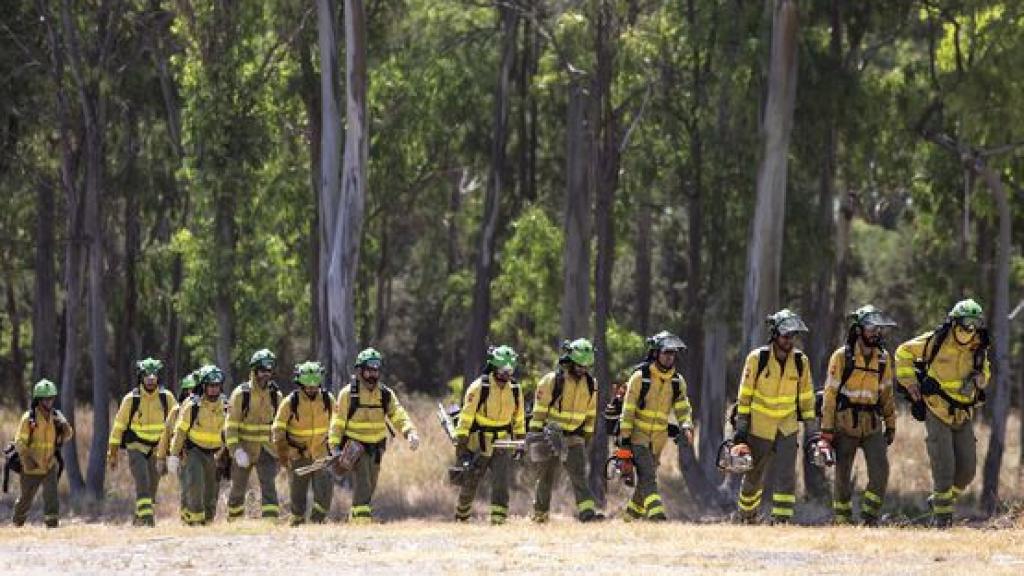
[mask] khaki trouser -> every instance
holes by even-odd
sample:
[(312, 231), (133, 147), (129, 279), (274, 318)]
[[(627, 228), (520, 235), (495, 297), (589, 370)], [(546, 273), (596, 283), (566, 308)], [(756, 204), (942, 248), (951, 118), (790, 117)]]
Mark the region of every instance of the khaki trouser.
[(627, 516), (633, 518), (646, 518), (652, 520), (665, 520), (666, 516), (660, 493), (658, 492), (657, 479), (656, 475), (658, 463), (650, 446), (633, 444), (632, 448), (634, 465), (637, 475), (636, 486), (626, 509)]
[(494, 524), (504, 523), (508, 516), (509, 490), (511, 467), (511, 454), (506, 450), (495, 450), (490, 457), (479, 454), (479, 471), (461, 487), (457, 503), (455, 518), (460, 521), (465, 521), (469, 519), (478, 486), (485, 472), (490, 471), (491, 491), (490, 522)]
[(586, 468), (587, 464), (587, 454), (584, 441), (580, 436), (566, 438), (568, 444), (566, 458), (564, 463), (560, 462), (557, 456), (539, 466), (534, 503), (534, 513), (536, 519), (546, 519), (549, 511), (552, 490), (557, 480), (558, 472), (563, 466), (569, 478), (574, 493), (578, 517), (582, 520), (593, 518), (596, 512), (594, 498), (587, 482)]
[(833, 444), (836, 458), (834, 476), (833, 507), (835, 520), (839, 523), (852, 521), (852, 496), (853, 488), (852, 471), (858, 447), (863, 453), (867, 467), (868, 482), (861, 501), (861, 514), (864, 520), (871, 521), (878, 519), (884, 501), (889, 473), (886, 442), (881, 427), (875, 432), (863, 437), (850, 436), (841, 432), (836, 433)]
[(135, 524), (154, 525), (154, 506), (160, 478), (156, 468), (156, 459), (151, 450), (148, 455), (137, 449), (127, 448), (129, 470), (132, 476), (135, 486), (136, 499), (135, 504)]
[(289, 473), (291, 524), (300, 524), (306, 521), (307, 495), (311, 485), (313, 494), (313, 502), (309, 520), (316, 523), (323, 523), (330, 509), (333, 493), (333, 488), (331, 478), (326, 470), (319, 470), (303, 477), (295, 473), (294, 469), (314, 463), (311, 458), (305, 457), (292, 462), (292, 469)]
[(741, 516), (749, 519), (755, 517), (760, 509), (766, 469), (774, 463), (776, 485), (772, 487), (773, 495), (773, 505), (770, 512), (775, 521), (785, 522), (792, 519), (795, 506), (795, 470), (797, 450), (797, 433), (784, 436), (779, 431), (773, 441), (751, 435), (748, 444), (750, 448), (754, 467), (744, 475), (738, 502), (738, 509)]
[(58, 469), (56, 464), (45, 475), (27, 474), (21, 473), (20, 478), (21, 493), (15, 504), (13, 519), (13, 525), (21, 527), (25, 522), (34, 499), (41, 486), (43, 493), (44, 520), (47, 527), (57, 527), (59, 522)]
[(353, 485), (353, 493), (352, 506), (350, 512), (350, 521), (366, 521), (372, 518), (372, 510), (371, 501), (377, 485), (383, 453), (383, 448), (370, 445), (365, 445), (367, 451), (360, 457), (351, 473)]
[(277, 518), (279, 514), (279, 505), (275, 481), (278, 469), (278, 462), (266, 449), (261, 447), (257, 456), (248, 468), (239, 468), (232, 457), (231, 468), (231, 485), (228, 502), (228, 520), (244, 517), (245, 513), (245, 500), (249, 485), (249, 480), (254, 467), (256, 470), (260, 488), (261, 500), (261, 517), (266, 518)]
[(215, 458), (214, 453), (209, 453), (197, 447), (186, 448), (186, 455), (184, 463), (184, 484), (182, 489), (185, 494), (185, 507), (182, 514), (182, 518), (185, 523), (191, 525), (208, 524), (212, 523), (215, 517), (218, 492), (218, 482)]
[(967, 421), (957, 427), (947, 425), (932, 414), (929, 409), (926, 417), (927, 445), (933, 480), (933, 491), (931, 500), (932, 512), (937, 520), (948, 521), (952, 519), (955, 501), (973, 479), (976, 471), (976, 440), (971, 421)]

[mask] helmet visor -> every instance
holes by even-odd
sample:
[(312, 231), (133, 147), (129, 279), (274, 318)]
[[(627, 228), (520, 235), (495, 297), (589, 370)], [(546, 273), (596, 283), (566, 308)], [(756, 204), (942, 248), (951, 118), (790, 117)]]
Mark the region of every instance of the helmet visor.
[(784, 320), (777, 325), (777, 330), (780, 335), (786, 336), (809, 332), (809, 331), (805, 323), (798, 317), (791, 317)]
[(667, 351), (679, 352), (686, 349), (686, 347), (682, 340), (677, 336), (674, 335), (670, 335), (660, 340), (655, 344), (659, 352), (669, 352)]
[(859, 322), (865, 327), (892, 328), (897, 325), (895, 321), (885, 316), (879, 312), (873, 312), (864, 316)]

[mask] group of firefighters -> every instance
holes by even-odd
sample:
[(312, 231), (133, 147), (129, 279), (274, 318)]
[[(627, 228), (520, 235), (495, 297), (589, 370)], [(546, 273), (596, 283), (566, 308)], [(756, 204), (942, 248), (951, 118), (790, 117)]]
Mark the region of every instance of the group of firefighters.
[[(795, 345), (808, 328), (796, 313), (784, 309), (768, 317), (769, 342), (747, 355), (732, 418), (733, 435), (723, 443), (720, 467), (743, 476), (735, 518), (744, 523), (760, 523), (766, 468), (774, 469), (769, 521), (790, 522), (796, 505), (795, 470), (801, 421), (814, 452), (834, 464), (833, 509), (836, 524), (854, 521), (852, 469), (857, 449), (863, 451), (869, 479), (860, 499), (860, 518), (865, 525), (878, 524), (888, 484), (888, 448), (896, 437), (895, 392), (899, 387), (911, 403), (914, 418), (924, 422), (934, 487), (929, 500), (934, 526), (951, 525), (955, 501), (973, 479), (977, 462), (972, 417), (989, 381), (988, 341), (982, 308), (972, 300), (957, 302), (940, 326), (898, 346), (893, 359), (884, 347), (884, 336), (896, 324), (870, 304), (851, 314), (847, 342), (832, 354), (824, 387), (817, 402), (808, 358)], [(358, 447), (347, 471), (354, 489), (349, 522), (372, 522), (372, 501), (388, 439), (397, 428), (414, 451), (420, 444), (418, 433), (394, 391), (380, 383), (382, 356), (370, 347), (357, 355), (352, 380), (335, 396), (329, 392), (319, 362), (298, 363), (292, 375), (296, 390), (285, 396), (273, 380), (277, 359), (268, 349), (251, 355), (249, 380), (223, 396), (224, 374), (218, 366), (205, 365), (182, 380), (178, 398), (159, 384), (160, 361), (148, 358), (137, 363), (138, 383), (121, 401), (110, 435), (107, 462), (112, 469), (120, 465), (123, 449), (136, 488), (134, 524), (152, 526), (160, 476), (177, 474), (181, 488), (181, 520), (188, 525), (210, 524), (214, 518), (221, 474), (229, 476), (228, 520), (244, 517), (251, 472), (256, 468), (263, 518), (277, 518), (281, 512), (274, 480), (281, 469), (289, 474), (291, 524), (324, 522), (331, 505), (333, 482), (329, 467), (315, 464), (339, 459)], [(509, 488), (515, 442), (559, 438), (557, 457), (539, 460), (531, 520), (546, 523), (558, 470), (563, 467), (572, 487), (579, 521), (603, 519), (587, 481), (587, 455), (598, 418), (598, 384), (590, 372), (595, 360), (594, 346), (583, 338), (563, 343), (557, 369), (543, 376), (537, 385), (528, 427), (524, 394), (514, 379), (518, 357), (509, 345), (489, 348), (483, 374), (467, 386), (453, 435), (457, 463), (471, 467), (474, 473), (461, 475), (454, 519), (468, 522), (480, 480), (490, 472), (490, 523), (501, 524), (509, 517)], [(634, 491), (621, 516), (625, 521), (667, 519), (657, 480), (658, 461), (668, 441), (693, 443), (692, 411), (677, 358), (686, 347), (677, 336), (664, 331), (647, 339), (647, 357), (630, 375), (624, 393), (604, 411), (616, 444), (615, 460), (630, 474)], [(46, 526), (58, 526), (59, 446), (72, 438), (72, 427), (54, 406), (58, 388), (46, 379), (33, 387), (31, 407), (21, 419), (11, 455), (20, 461), (21, 489), (12, 522), (23, 525), (37, 491), (42, 486)]]

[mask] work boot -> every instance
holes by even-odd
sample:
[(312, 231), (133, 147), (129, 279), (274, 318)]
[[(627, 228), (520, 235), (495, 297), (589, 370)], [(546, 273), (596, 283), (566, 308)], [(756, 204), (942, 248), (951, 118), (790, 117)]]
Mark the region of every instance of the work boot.
[(862, 517), (863, 525), (866, 527), (879, 527), (879, 518), (873, 515), (868, 514), (864, 514)]
[(549, 513), (540, 511), (534, 511), (531, 515), (530, 519), (535, 523), (540, 524), (547, 523), (549, 519)]
[(46, 528), (50, 529), (59, 527), (59, 521), (57, 520), (47, 520), (45, 523)]
[(647, 517), (647, 521), (658, 522), (663, 522), (668, 520), (667, 516), (663, 513), (659, 512), (654, 514)]
[(306, 520), (304, 517), (298, 516), (292, 516), (289, 521), (289, 525), (293, 527), (298, 526), (305, 524)]
[(953, 522), (952, 515), (941, 514), (939, 515), (933, 515), (930, 522), (930, 527), (941, 529), (948, 529), (952, 527)]
[(587, 515), (581, 515), (579, 519), (580, 523), (595, 522), (599, 522), (605, 520), (606, 518), (604, 514), (599, 512), (595, 512)]

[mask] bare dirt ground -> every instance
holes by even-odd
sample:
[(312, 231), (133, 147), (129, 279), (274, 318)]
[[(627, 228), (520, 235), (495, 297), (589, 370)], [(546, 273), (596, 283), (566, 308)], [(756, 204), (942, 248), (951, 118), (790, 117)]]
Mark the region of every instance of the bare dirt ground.
[(921, 529), (745, 526), (671, 523), (663, 525), (627, 524), (617, 521), (582, 526), (564, 518), (539, 527), (522, 518), (494, 528), (482, 523), (459, 525), (443, 522), (406, 521), (369, 526), (328, 525), (293, 528), (253, 520), (190, 530), (169, 522), (152, 530), (78, 523), (57, 530), (0, 528), (0, 574), (179, 574), (183, 573), (252, 574), (294, 574), (332, 571), (361, 574), (472, 574), (493, 573), (686, 574), (720, 573), (917, 574), (1024, 574), (1024, 526), (996, 531), (961, 528), (941, 532)]

